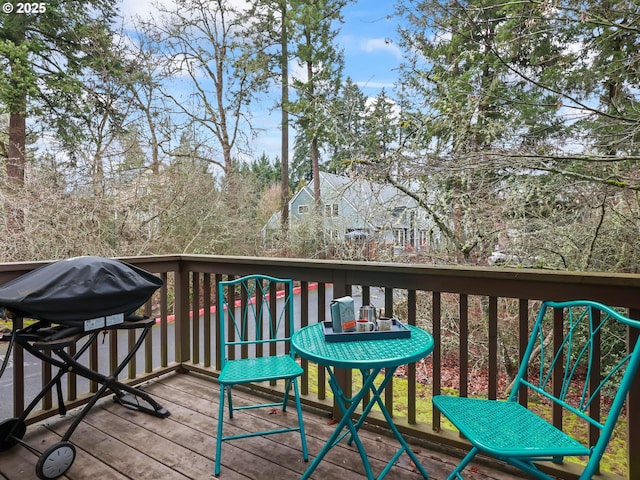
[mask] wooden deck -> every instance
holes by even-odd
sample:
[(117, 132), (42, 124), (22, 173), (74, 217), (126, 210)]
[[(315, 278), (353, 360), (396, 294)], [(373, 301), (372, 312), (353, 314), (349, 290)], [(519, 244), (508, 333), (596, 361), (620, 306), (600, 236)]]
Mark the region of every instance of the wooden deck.
[[(174, 374), (159, 379), (143, 387), (171, 412), (170, 418), (162, 419), (124, 408), (108, 398), (101, 400), (73, 434), (71, 440), (77, 450), (75, 462), (64, 478), (76, 480), (98, 478), (102, 480), (117, 479), (153, 480), (208, 479), (212, 477), (214, 463), (216, 418), (218, 413), (218, 391), (215, 383), (195, 375)], [(296, 432), (272, 436), (245, 439), (224, 443), (223, 448), (221, 480), (252, 479), (282, 480), (299, 478), (309, 465), (302, 461), (299, 436)], [(358, 452), (344, 441), (329, 453), (314, 473), (313, 478), (322, 480), (330, 478), (344, 480), (365, 478)], [(0, 453), (0, 479), (21, 480), (37, 479), (34, 469), (39, 456), (19, 445)], [(24, 440), (41, 451), (54, 444), (65, 432), (74, 414), (73, 410), (65, 418), (56, 418), (29, 428)], [(362, 431), (361, 436), (371, 460), (374, 473), (378, 474), (397, 449), (395, 440), (369, 431)], [(294, 408), (285, 413), (258, 409), (238, 413), (228, 427), (238, 430), (267, 423), (281, 422), (288, 424), (295, 420)], [(328, 418), (305, 412), (305, 426), (311, 458), (318, 453), (333, 430)], [(458, 459), (416, 446), (414, 449), (433, 480), (444, 479)], [(467, 470), (469, 480), (513, 480), (521, 478), (474, 465)], [(423, 478), (412, 470), (408, 457), (404, 454), (385, 478), (407, 480)]]

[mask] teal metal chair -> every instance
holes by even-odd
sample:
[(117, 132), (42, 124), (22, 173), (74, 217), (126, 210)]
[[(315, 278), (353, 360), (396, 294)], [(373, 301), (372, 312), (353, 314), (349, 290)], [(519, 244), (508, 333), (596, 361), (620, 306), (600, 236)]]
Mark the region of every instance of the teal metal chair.
[[(303, 374), (303, 369), (295, 360), (294, 354), (290, 347), (290, 338), (294, 329), (294, 293), (292, 280), (260, 275), (250, 275), (234, 280), (218, 282), (217, 311), (219, 323), (219, 342), (221, 346), (222, 368), (218, 379), (220, 386), (220, 396), (214, 476), (220, 475), (222, 442), (244, 438), (299, 431), (304, 461), (309, 461), (297, 378)], [(270, 430), (223, 436), (225, 396), (228, 402), (229, 419), (233, 419), (235, 411), (248, 409), (281, 407), (285, 412), (292, 385), (297, 412), (297, 427), (277, 428)], [(276, 382), (284, 380), (284, 393), (282, 401), (271, 403), (266, 402), (250, 405), (234, 405), (232, 401), (232, 387), (261, 382)]]
[[(463, 479), (461, 473), (478, 453), (487, 454), (504, 461), (539, 479), (554, 479), (539, 469), (540, 462), (561, 462), (565, 456), (582, 456), (589, 459), (579, 479), (587, 480), (597, 473), (599, 464), (640, 364), (640, 341), (614, 356), (616, 361), (608, 361), (606, 366), (600, 364), (601, 345), (613, 337), (626, 338), (628, 327), (640, 330), (640, 321), (630, 319), (604, 305), (590, 301), (571, 301), (567, 302), (543, 302), (538, 315), (512, 390), (507, 401), (436, 395), (433, 399), (434, 406), (471, 442), (472, 448), (447, 479)], [(583, 443), (572, 437), (518, 402), (519, 393), (528, 392), (530, 399), (536, 397), (566, 418), (572, 416), (588, 425), (592, 440)], [(609, 396), (612, 402), (608, 414), (603, 421), (600, 416), (602, 394)], [(561, 424), (561, 417), (556, 413), (556, 424)]]

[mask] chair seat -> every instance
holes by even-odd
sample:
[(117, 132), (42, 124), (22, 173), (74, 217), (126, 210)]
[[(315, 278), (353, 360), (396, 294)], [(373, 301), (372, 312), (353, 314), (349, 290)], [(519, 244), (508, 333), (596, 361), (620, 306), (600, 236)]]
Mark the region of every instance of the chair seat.
[(511, 457), (553, 457), (575, 455), (589, 455), (589, 449), (561, 431), (545, 420), (516, 402), (512, 402), (448, 396), (434, 396), (433, 403), (460, 431), (473, 445), (500, 458)]
[[(297, 431), (300, 435), (303, 461), (307, 462), (309, 457), (305, 433), (298, 379), (304, 372), (303, 368), (297, 363), (290, 342), (291, 333), (295, 331), (295, 297), (293, 280), (273, 277), (266, 275), (255, 274), (217, 283), (217, 312), (219, 323), (219, 339), (222, 367), (218, 380), (220, 384), (216, 449), (214, 475), (219, 476), (221, 468), (222, 442), (254, 437), (281, 434)], [(227, 402), (229, 420), (234, 418), (234, 412), (260, 408), (281, 408), (285, 413), (291, 394), (295, 400), (298, 426), (284, 427), (274, 424), (266, 429), (256, 427), (238, 434), (225, 434), (223, 426), (225, 417), (224, 410)], [(265, 398), (257, 403), (234, 405), (232, 391), (235, 386), (266, 382), (276, 382), (284, 380), (284, 391), (276, 398)], [(253, 359), (253, 354), (261, 354)], [(227, 327), (231, 335), (226, 334)]]
[(290, 379), (302, 375), (303, 371), (302, 367), (293, 359), (287, 355), (282, 356), (264, 357), (233, 360), (228, 361), (223, 368), (218, 379), (220, 383), (229, 385), (252, 382), (258, 382), (281, 379)]

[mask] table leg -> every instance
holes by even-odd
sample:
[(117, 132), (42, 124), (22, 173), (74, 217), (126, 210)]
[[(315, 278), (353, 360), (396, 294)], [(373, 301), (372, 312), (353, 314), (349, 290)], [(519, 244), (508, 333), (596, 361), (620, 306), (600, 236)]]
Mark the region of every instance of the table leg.
[[(395, 437), (400, 443), (402, 448), (399, 449), (378, 478), (382, 479), (405, 450), (411, 459), (424, 478), (428, 478), (428, 474), (416, 456), (395, 425), (392, 418), (381, 399), (381, 395), (389, 381), (392, 379), (396, 369), (394, 368), (387, 368), (384, 379), (378, 387), (374, 385), (373, 381), (379, 370), (374, 373), (368, 370), (360, 370), (366, 383), (372, 392), (372, 396), (368, 403), (364, 408), (359, 420), (354, 426), (357, 432), (366, 419), (374, 404), (377, 403)], [(352, 433), (352, 437), (348, 441), (349, 445), (354, 438)], [(372, 377), (371, 381), (368, 381), (368, 377)]]
[[(366, 392), (373, 387), (373, 382), (379, 370), (379, 368), (374, 375), (370, 375), (363, 383), (361, 390), (352, 398), (346, 398), (343, 391), (340, 387), (331, 368), (326, 368), (330, 376), (329, 382), (342, 414), (342, 418), (323, 448), (300, 479), (303, 480), (310, 478), (311, 473), (316, 469), (320, 462), (332, 447), (333, 448), (344, 436), (341, 431), (346, 427), (351, 435), (350, 441), (355, 441), (359, 453), (361, 457), (367, 478), (371, 480), (375, 479), (366, 452), (358, 435), (357, 430), (352, 422), (351, 417), (362, 400)], [(347, 409), (346, 403), (350, 404)]]

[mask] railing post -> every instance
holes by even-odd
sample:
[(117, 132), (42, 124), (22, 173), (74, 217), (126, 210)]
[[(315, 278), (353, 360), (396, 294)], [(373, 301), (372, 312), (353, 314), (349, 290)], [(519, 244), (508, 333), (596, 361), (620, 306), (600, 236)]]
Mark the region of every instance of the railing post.
[[(333, 285), (333, 298), (339, 298), (349, 294), (346, 282), (346, 276), (344, 272), (340, 271), (334, 272)], [(350, 383), (351, 372), (342, 368), (336, 368), (334, 372), (338, 383), (347, 397), (351, 397), (351, 381)], [(336, 398), (334, 396), (332, 418), (338, 421), (342, 418), (342, 413), (338, 405)]]
[(178, 363), (188, 362), (191, 358), (190, 353), (190, 320), (189, 316), (190, 312), (189, 289), (189, 271), (183, 268), (183, 264), (181, 263), (175, 275), (175, 361)]
[[(318, 321), (326, 319), (326, 291), (333, 284), (332, 297), (350, 296), (353, 286), (363, 287), (363, 302), (371, 302), (367, 286), (399, 291), (409, 291), (408, 321), (429, 312), (429, 301), (419, 305), (417, 313), (413, 291), (427, 299), (433, 293), (433, 332), (437, 345), (431, 357), (433, 361), (433, 393), (442, 392), (441, 363), (445, 315), (455, 310), (455, 294), (460, 298), (460, 333), (465, 337), (469, 336), (469, 323), (477, 320), (478, 312), (472, 307), (478, 298), (497, 298), (499, 310), (491, 312), (490, 318), (498, 320), (493, 326), (492, 340), (495, 336), (495, 328), (502, 329), (502, 299), (519, 299), (520, 357), (526, 345), (531, 321), (529, 307), (546, 298), (562, 299), (584, 297), (622, 308), (628, 308), (630, 318), (640, 319), (640, 275), (621, 274), (537, 271), (456, 266), (450, 267), (352, 262), (318, 262), (311, 260), (206, 256), (170, 255), (165, 257), (129, 258), (130, 262), (160, 275), (165, 283), (157, 296), (146, 308), (154, 314), (151, 305), (160, 312), (159, 353), (151, 347), (158, 338), (147, 337), (145, 373), (136, 378), (143, 379), (171, 369), (183, 362), (185, 369), (199, 371), (199, 365), (192, 365), (198, 359), (191, 347), (194, 340), (190, 312), (198, 306), (197, 296), (192, 299), (191, 273), (205, 274), (204, 284), (213, 291), (204, 293), (205, 306), (216, 305), (216, 284), (226, 276), (243, 275), (259, 270), (264, 273), (288, 277), (303, 283), (318, 281), (318, 299), (316, 311), (303, 316), (317, 317)], [(626, 403), (627, 425), (627, 469), (619, 476), (606, 472), (602, 478), (640, 479), (640, 385), (640, 372), (635, 378)], [(25, 359), (19, 345), (14, 345), (14, 386), (6, 391), (8, 403), (12, 392), (14, 416), (19, 416), (25, 406)], [(438, 433), (440, 416), (436, 410), (433, 423), (434, 430), (418, 427), (409, 429), (416, 437), (457, 446), (462, 444), (447, 432), (443, 436)], [(39, 266), (40, 262), (29, 264), (0, 264), (0, 284)], [(329, 409), (326, 405), (326, 369), (318, 367), (318, 398), (308, 397), (309, 404)], [(214, 368), (201, 368), (204, 374), (214, 376), (221, 369), (220, 350), (211, 343), (211, 353), (204, 349), (204, 367), (208, 367), (209, 355)], [(205, 319), (205, 339), (218, 342), (218, 316), (212, 316), (210, 330)], [(351, 391), (351, 369), (337, 372), (340, 385), (346, 393)], [(89, 367), (97, 371), (100, 365), (97, 345), (92, 345), (87, 353)], [(56, 408), (30, 417), (29, 422), (57, 415)], [(574, 472), (549, 466), (561, 478), (576, 478)], [(464, 352), (469, 349), (462, 338), (459, 346), (461, 365), (468, 363)], [(411, 386), (409, 397), (412, 402), (416, 396), (415, 374), (410, 370)], [(632, 330), (627, 337), (629, 344), (638, 341), (639, 332)], [(83, 394), (97, 392), (97, 382), (91, 381)], [(393, 296), (384, 299), (390, 314), (394, 309)], [(168, 329), (170, 314), (175, 314), (175, 332)], [(417, 415), (413, 404), (408, 415), (410, 425)], [(340, 410), (334, 402), (332, 411), (337, 420), (340, 415)], [(462, 394), (467, 381), (461, 374), (459, 382)], [(496, 358), (495, 342), (492, 347), (492, 363)], [(83, 400), (69, 402), (74, 406), (82, 404)], [(77, 394), (69, 392), (67, 396), (72, 400)], [(14, 322), (14, 329), (22, 325)]]

